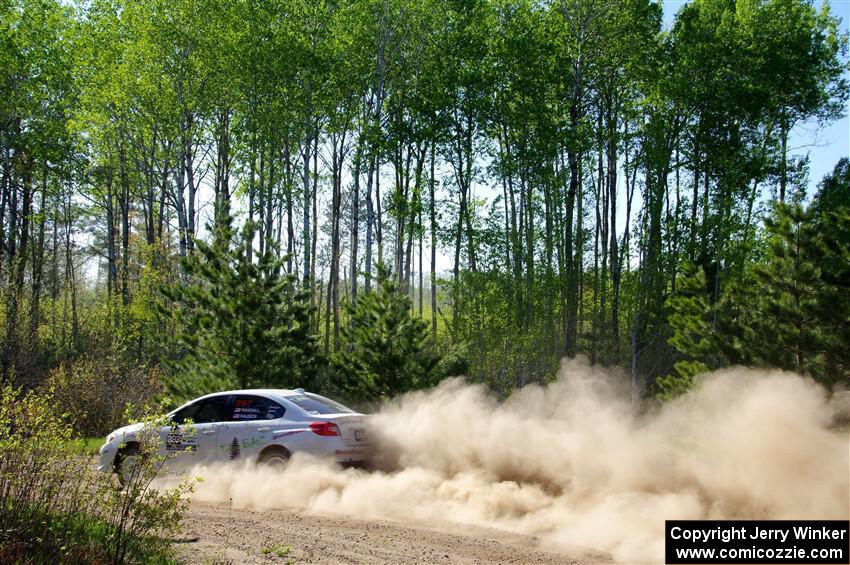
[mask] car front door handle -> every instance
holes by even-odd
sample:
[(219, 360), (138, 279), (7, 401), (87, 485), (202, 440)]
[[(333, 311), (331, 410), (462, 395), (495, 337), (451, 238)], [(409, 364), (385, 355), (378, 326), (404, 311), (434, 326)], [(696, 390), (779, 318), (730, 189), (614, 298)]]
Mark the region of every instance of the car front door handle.
[(209, 435), (217, 433), (216, 432), (216, 430), (204, 430), (201, 432), (205, 435)]
[(256, 430), (259, 432), (267, 432), (271, 431), (271, 427), (260, 427)]

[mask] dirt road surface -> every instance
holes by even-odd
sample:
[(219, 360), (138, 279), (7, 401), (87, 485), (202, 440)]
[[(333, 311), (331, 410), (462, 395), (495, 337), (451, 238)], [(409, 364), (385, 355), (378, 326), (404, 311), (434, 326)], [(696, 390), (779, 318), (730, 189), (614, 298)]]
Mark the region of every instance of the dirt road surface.
[(193, 503), (184, 520), (184, 530), (176, 545), (180, 558), (189, 564), (259, 564), (274, 563), (305, 564), (399, 564), (416, 563), (439, 564), (550, 564), (593, 565), (611, 562), (607, 555), (588, 548), (568, 547), (538, 538), (496, 530), (455, 524), (427, 525), (360, 519), (347, 516), (309, 513), (293, 510), (255, 511)]

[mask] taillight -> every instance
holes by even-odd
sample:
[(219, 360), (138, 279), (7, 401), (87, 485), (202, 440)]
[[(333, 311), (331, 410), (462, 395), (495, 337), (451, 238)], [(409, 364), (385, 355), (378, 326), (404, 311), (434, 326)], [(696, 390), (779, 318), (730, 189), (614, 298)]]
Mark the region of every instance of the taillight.
[(312, 422), (310, 425), (310, 429), (316, 434), (322, 436), (339, 436), (340, 434), (338, 426), (334, 423), (330, 422)]

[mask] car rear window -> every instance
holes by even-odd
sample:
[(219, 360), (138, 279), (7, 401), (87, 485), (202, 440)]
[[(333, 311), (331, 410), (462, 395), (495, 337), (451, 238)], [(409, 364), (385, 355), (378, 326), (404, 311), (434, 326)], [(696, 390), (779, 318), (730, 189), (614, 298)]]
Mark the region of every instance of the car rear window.
[(284, 397), (289, 401), (297, 405), (309, 414), (317, 415), (324, 414), (351, 413), (353, 411), (343, 405), (321, 396), (307, 393), (302, 395), (295, 395)]
[(246, 395), (237, 395), (234, 400), (230, 419), (234, 421), (259, 420), (270, 420), (279, 418), (283, 416), (285, 412), (284, 407), (277, 403), (265, 397)]

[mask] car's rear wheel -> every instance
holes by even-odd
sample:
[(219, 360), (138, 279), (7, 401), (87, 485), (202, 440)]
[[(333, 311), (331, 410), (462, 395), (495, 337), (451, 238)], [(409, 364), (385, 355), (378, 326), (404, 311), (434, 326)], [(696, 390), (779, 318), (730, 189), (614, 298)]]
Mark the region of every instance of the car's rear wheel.
[(141, 456), (139, 453), (139, 446), (135, 444), (129, 444), (121, 449), (116, 456), (115, 469), (120, 483), (125, 486), (129, 483), (138, 472), (137, 468), (141, 463)]
[(276, 469), (281, 469), (285, 467), (290, 457), (290, 453), (284, 448), (277, 446), (273, 446), (263, 450), (258, 459), (258, 463), (265, 466)]

